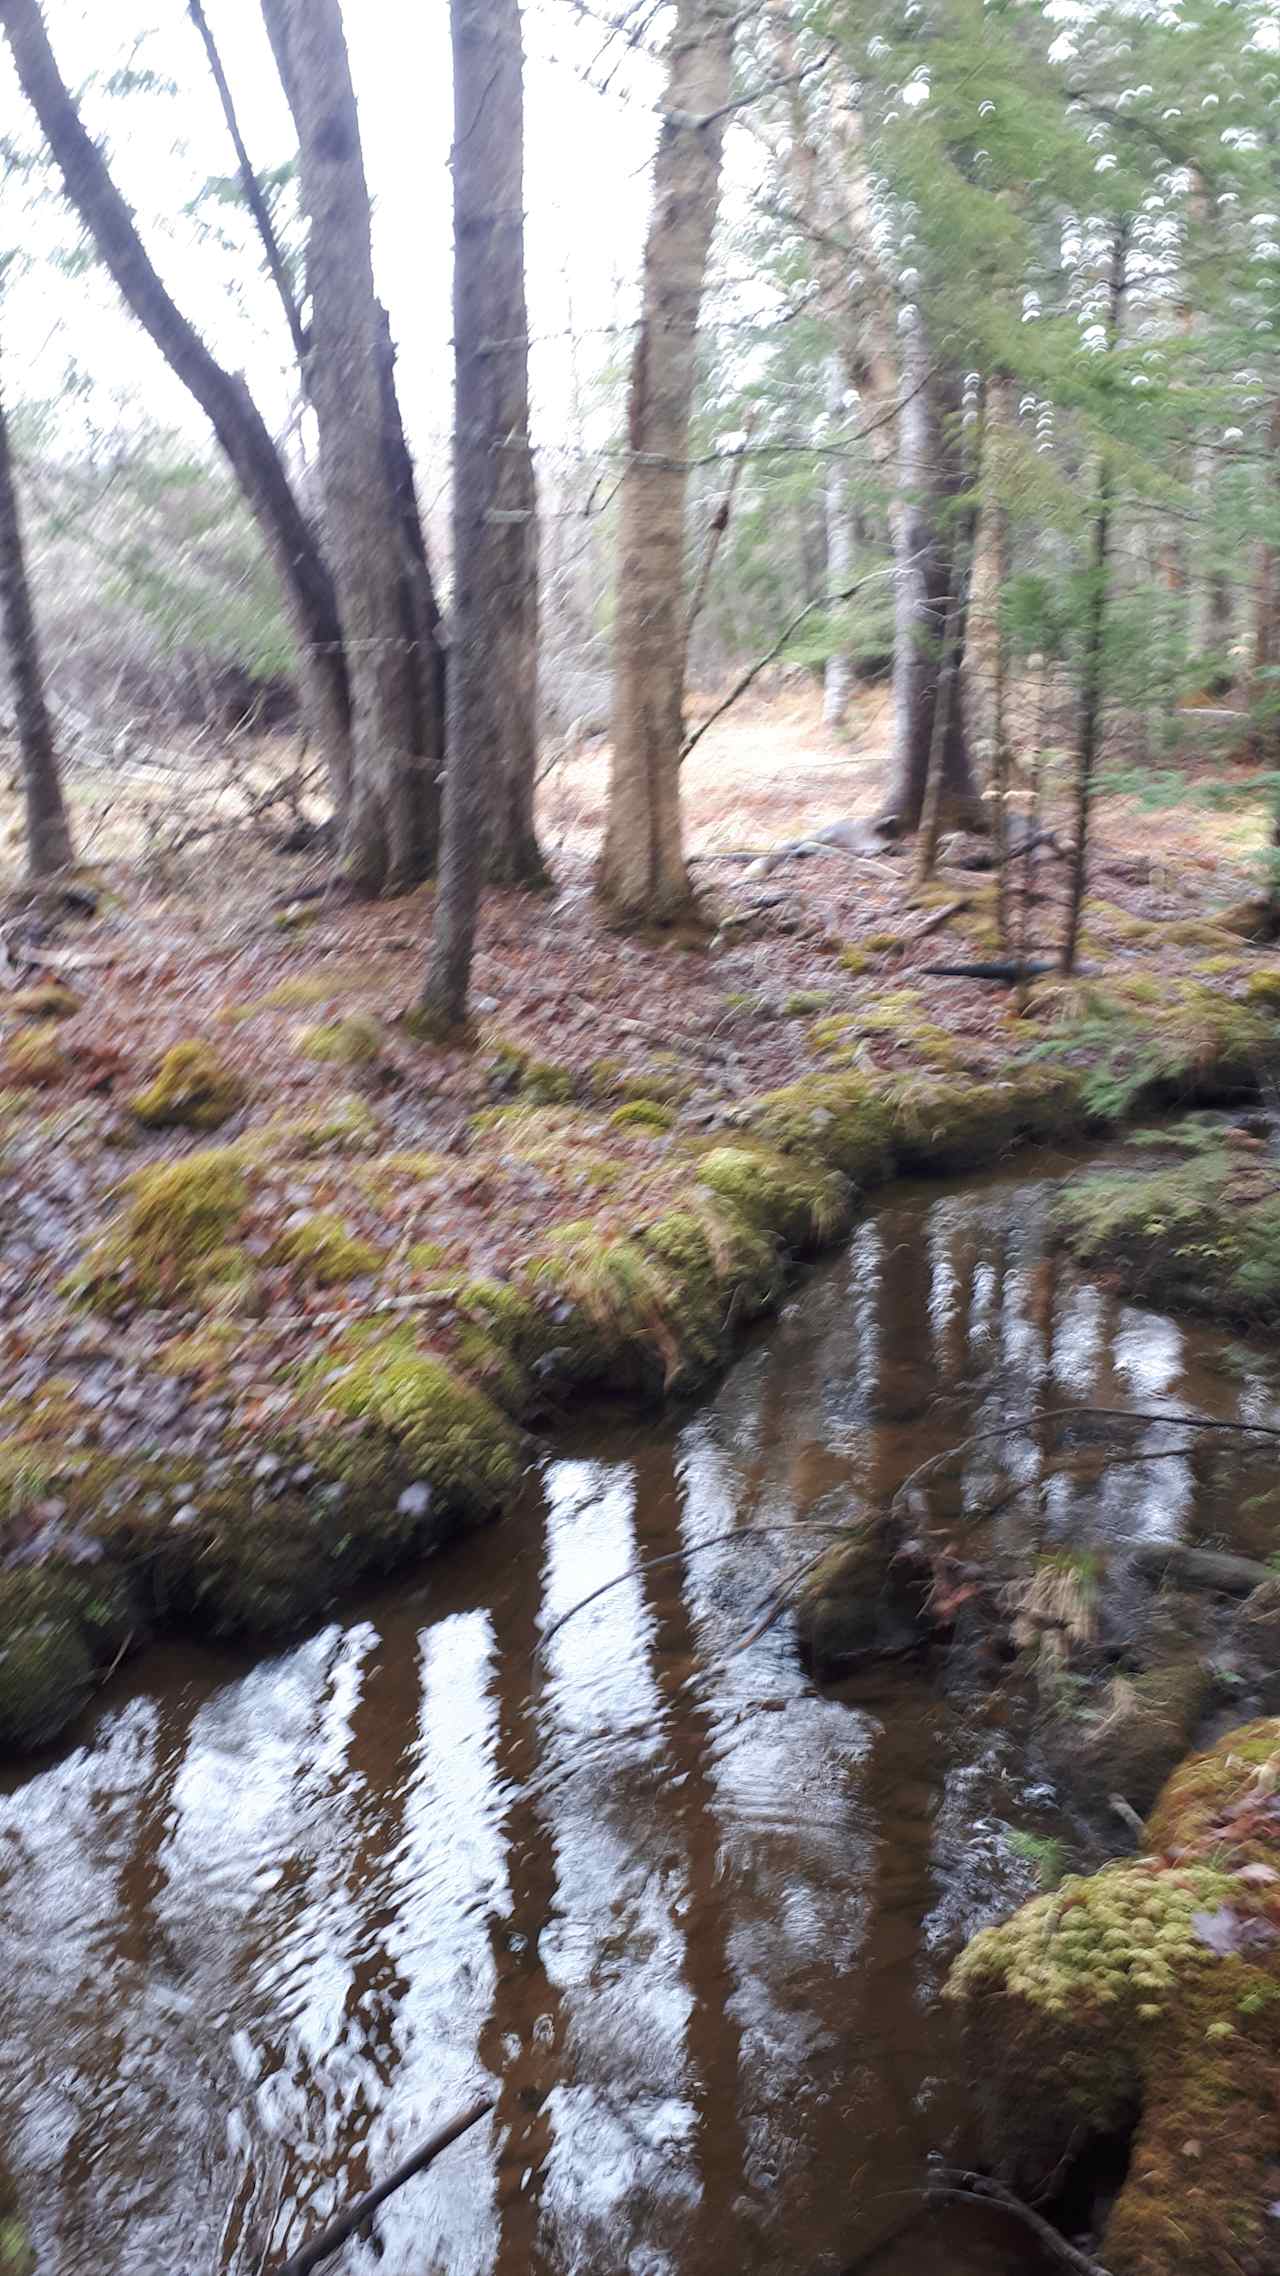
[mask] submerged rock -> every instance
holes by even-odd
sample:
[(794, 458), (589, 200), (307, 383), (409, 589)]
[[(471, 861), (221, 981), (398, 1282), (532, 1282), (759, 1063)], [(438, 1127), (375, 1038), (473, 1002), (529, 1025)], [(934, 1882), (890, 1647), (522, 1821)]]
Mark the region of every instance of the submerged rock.
[(1095, 2143), (1133, 2136), (1127, 2174), (1101, 2240), (1101, 2258), (1115, 2276), (1279, 2276), (1280, 2255), (1280, 1944), (1280, 1720), (1241, 1726), (1173, 1773), (1144, 1830), (1149, 1854), (1063, 1884), (972, 1939), (951, 1972), (945, 1995), (959, 2013), (990, 2162), (1025, 2194), (1036, 2197), (1060, 2178), (1063, 2160)]
[(903, 1543), (900, 1529), (886, 1517), (851, 1525), (848, 1539), (837, 1542), (806, 1580), (796, 1599), (796, 1637), (803, 1664), (820, 1680), (830, 1679), (869, 1652), (901, 1650), (921, 1640), (923, 1621), (932, 1578), (924, 1558)]

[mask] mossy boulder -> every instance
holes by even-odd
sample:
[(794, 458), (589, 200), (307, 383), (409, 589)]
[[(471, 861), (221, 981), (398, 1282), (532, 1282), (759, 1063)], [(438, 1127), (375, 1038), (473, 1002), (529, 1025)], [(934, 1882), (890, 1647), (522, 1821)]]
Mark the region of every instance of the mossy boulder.
[(609, 1117), (609, 1127), (626, 1132), (634, 1132), (654, 1136), (666, 1135), (677, 1121), (674, 1109), (655, 1100), (635, 1099), (624, 1104), (613, 1111)]
[(14, 992), (7, 1000), (7, 1009), (21, 1019), (56, 1021), (76, 1017), (81, 1008), (80, 1000), (68, 986), (58, 980), (46, 979)]
[(1097, 2140), (1133, 2135), (1126, 2177), (1106, 2226), (1099, 2255), (1113, 2276), (1187, 2276), (1190, 2271), (1280, 2273), (1280, 2225), (1273, 2217), (1280, 2114), (1280, 1721), (1245, 1726), (1173, 1774), (1145, 1827), (1145, 1855), (1085, 1878), (1072, 1877), (973, 1939), (952, 1969), (945, 1994), (960, 2016), (990, 2162), (1032, 2197), (1061, 2175), (1062, 2160)]
[(67, 1062), (56, 1036), (43, 1025), (32, 1024), (16, 1028), (5, 1045), (2, 1073), (5, 1082), (13, 1086), (36, 1089), (57, 1087), (68, 1074)]
[(110, 1564), (86, 1569), (52, 1562), (48, 1565), (0, 1570), (0, 1748), (26, 1752), (56, 1737), (84, 1707), (93, 1692), (98, 1670), (128, 1640), (136, 1618), (119, 1572)]
[(377, 1276), (385, 1261), (383, 1251), (353, 1235), (337, 1213), (319, 1212), (288, 1228), (278, 1237), (271, 1252), (271, 1262), (293, 1265), (303, 1277), (322, 1287), (338, 1286), (357, 1279)]
[(129, 1098), (129, 1111), (145, 1128), (183, 1128), (209, 1132), (227, 1121), (242, 1106), (246, 1092), (239, 1078), (223, 1066), (212, 1046), (198, 1038), (175, 1044), (166, 1054), (152, 1082)]
[[(470, 1520), (494, 1514), (514, 1490), (520, 1476), (519, 1442), (509, 1422), (483, 1393), (457, 1376), (439, 1356), (418, 1347), (407, 1333), (348, 1341), (324, 1364), (316, 1382), (319, 1398), (339, 1415), (362, 1427), (364, 1440), (329, 1441), (316, 1455), (326, 1475), (360, 1486), (376, 1477), (376, 1458), (394, 1452), (396, 1464), (414, 1480), (425, 1481), (438, 1503)], [(375, 1446), (375, 1468), (371, 1473), (368, 1458), (370, 1441)]]
[(1270, 1326), (1280, 1319), (1280, 1185), (1267, 1165), (1222, 1146), (1204, 1149), (1171, 1166), (1119, 1168), (1076, 1177), (1063, 1187), (1055, 1203), (1052, 1222), (1059, 1237), (1082, 1264), (1114, 1273), (1132, 1296), (1172, 1309), (1191, 1309), (1245, 1325)]
[(1069, 1071), (1033, 1061), (1014, 1061), (999, 1079), (923, 1075), (906, 1077), (893, 1086), (892, 1141), (900, 1170), (919, 1175), (950, 1175), (991, 1163), (1026, 1140), (1077, 1135), (1082, 1122), (1079, 1079)]
[(796, 1596), (796, 1640), (803, 1663), (820, 1680), (828, 1680), (875, 1650), (896, 1650), (919, 1639), (930, 1581), (921, 1561), (904, 1550), (900, 1529), (888, 1519), (868, 1517), (849, 1527), (847, 1538), (835, 1542), (804, 1581)]
[(782, 1153), (807, 1154), (861, 1188), (881, 1182), (891, 1173), (893, 1109), (882, 1087), (869, 1077), (851, 1074), (818, 1075), (762, 1095), (742, 1117), (746, 1128), (758, 1139)]
[(1244, 990), (1247, 1003), (1274, 1011), (1280, 1011), (1280, 969), (1270, 968), (1250, 974)]
[(378, 1021), (367, 1013), (353, 1013), (329, 1022), (306, 1026), (297, 1034), (296, 1045), (302, 1056), (321, 1063), (351, 1067), (371, 1065), (380, 1058), (385, 1046), (383, 1031)]
[(1049, 1711), (1044, 1734), (1049, 1755), (1065, 1781), (1090, 1804), (1105, 1810), (1113, 1793), (1140, 1812), (1150, 1807), (1168, 1775), (1191, 1747), (1212, 1692), (1212, 1677), (1202, 1658), (1190, 1655), (1132, 1676), (1119, 1675), (1082, 1703), (1066, 1695)]
[(88, 1249), (70, 1284), (72, 1295), (108, 1311), (131, 1305), (161, 1305), (235, 1286), (244, 1276), (247, 1261), (234, 1244), (248, 1204), (249, 1184), (244, 1157), (236, 1148), (202, 1149), (176, 1162), (147, 1167), (124, 1182), (125, 1206), (119, 1217)]
[(774, 1234), (787, 1248), (801, 1255), (828, 1245), (847, 1229), (851, 1217), (852, 1189), (842, 1172), (823, 1168), (813, 1162), (754, 1145), (722, 1145), (703, 1155), (698, 1166), (698, 1180), (757, 1230)]

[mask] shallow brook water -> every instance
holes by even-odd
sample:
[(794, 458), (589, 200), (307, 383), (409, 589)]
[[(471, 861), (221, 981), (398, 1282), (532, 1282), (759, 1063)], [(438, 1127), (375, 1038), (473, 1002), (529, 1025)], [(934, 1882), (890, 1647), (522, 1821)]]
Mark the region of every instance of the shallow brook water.
[[(388, 2204), (374, 2248), (353, 2242), (332, 2267), (393, 2276), (567, 2276), (611, 2269), (646, 2276), (865, 2269), (878, 2276), (1007, 2276), (1041, 2267), (1031, 2240), (994, 2212), (940, 2211), (890, 2242), (935, 2150), (963, 2155), (968, 2101), (937, 1990), (959, 1942), (1035, 1886), (1012, 1833), (1071, 1829), (1001, 1688), (925, 1662), (882, 1663), (821, 1691), (800, 1671), (786, 1617), (745, 1643), (774, 1587), (822, 1544), (818, 1529), (878, 1503), (925, 1456), (1012, 1414), (1076, 1401), (1274, 1420), (1278, 1401), (1261, 1365), (1213, 1333), (1130, 1308), (1045, 1251), (1044, 1218), (1056, 1161), (980, 1181), (894, 1190), (697, 1409), (663, 1418), (598, 1416), (561, 1438), (510, 1518), (266, 1661), (173, 1644), (121, 1672), (70, 1750), (0, 1784), (0, 2130), (46, 2276), (258, 2276), (486, 2087), (498, 2112)], [(1189, 1459), (1154, 1460), (1007, 1505), (985, 1528), (985, 1544), (1167, 1534), (1257, 1548), (1272, 1460), (1223, 1442)], [(1002, 1454), (982, 1445), (938, 1502), (944, 1524), (1003, 1477), (1036, 1478), (1043, 1442), (1030, 1430)], [(1169, 1428), (1149, 1423), (1133, 1446), (1167, 1447)], [(622, 1575), (621, 1583), (550, 1632), (583, 1597)]]

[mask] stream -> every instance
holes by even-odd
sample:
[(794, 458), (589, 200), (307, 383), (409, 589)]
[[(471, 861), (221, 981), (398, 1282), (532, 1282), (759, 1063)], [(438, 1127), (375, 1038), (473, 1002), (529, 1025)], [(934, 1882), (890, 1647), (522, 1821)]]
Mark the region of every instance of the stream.
[[(892, 1189), (839, 1257), (812, 1274), (703, 1404), (666, 1417), (599, 1414), (560, 1436), (507, 1521), (352, 1605), (323, 1630), (268, 1660), (172, 1643), (120, 1672), (68, 1749), (0, 1782), (0, 2133), (46, 2276), (260, 2276), (482, 2090), (497, 2092), (497, 2112), (388, 2204), (374, 2246), (353, 2242), (331, 2266), (345, 2276), (578, 2276), (867, 2271), (869, 2276), (1035, 2276), (1037, 2247), (999, 2213), (951, 2207), (875, 2249), (912, 2204), (931, 2150), (963, 2155), (969, 2103), (937, 1992), (960, 1941), (1037, 1886), (1014, 1833), (1071, 1834), (1070, 1819), (1003, 1690), (922, 1661), (881, 1662), (821, 1691), (800, 1671), (786, 1617), (744, 1645), (772, 1588), (821, 1546), (820, 1528), (877, 1505), (927, 1455), (1033, 1406), (1085, 1402), (1274, 1421), (1279, 1403), (1262, 1361), (1215, 1332), (1128, 1307), (1045, 1249), (1050, 1182), (1070, 1164), (1042, 1157), (981, 1181)], [(1249, 1500), (1270, 1486), (1270, 1461), (1228, 1442), (1207, 1455), (1137, 1464), (1007, 1506), (988, 1530), (1049, 1545), (1152, 1533), (1257, 1549)], [(977, 1447), (948, 1508), (1008, 1473), (1034, 1482), (1043, 1450), (1030, 1432), (999, 1455)], [(1137, 1449), (1169, 1444), (1159, 1422), (1140, 1426)]]

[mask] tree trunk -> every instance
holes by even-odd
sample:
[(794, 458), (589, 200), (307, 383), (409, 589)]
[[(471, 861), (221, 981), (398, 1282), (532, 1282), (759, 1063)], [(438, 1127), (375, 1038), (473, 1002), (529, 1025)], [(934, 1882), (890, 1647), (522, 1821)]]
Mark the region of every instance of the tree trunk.
[(3, 400), (0, 396), (0, 625), (9, 659), (24, 794), (27, 871), (32, 878), (45, 878), (71, 863), (73, 856), (71, 834), (63, 800), (52, 728), (45, 699), (40, 654), (28, 580), (12, 456)]
[(495, 803), (502, 819), (488, 846), (536, 855), (532, 830), (531, 743), (536, 695), (533, 578), (536, 525), (527, 426), (527, 331), (523, 277), (523, 69), (518, 0), (451, 0), (454, 95), (453, 199), (454, 211), (454, 626), (449, 658), (449, 727), (442, 859), (431, 959), (421, 1002), (422, 1023), (440, 1033), (465, 1021), (490, 803)]
[[(946, 666), (943, 634), (963, 564), (956, 502), (967, 477), (960, 429), (961, 385), (955, 373), (930, 373), (928, 343), (918, 316), (904, 336), (899, 437), (899, 503), (893, 526), (895, 561), (894, 695), (895, 723), (888, 798), (880, 820), (902, 834), (916, 830), (923, 813), (933, 740), (934, 718)], [(972, 825), (983, 817), (969, 755), (962, 671), (958, 669), (950, 695), (940, 758), (940, 821)], [(963, 610), (958, 621), (963, 642)]]
[(698, 322), (718, 198), (725, 105), (730, 98), (734, 18), (728, 0), (678, 0), (654, 176), (652, 208), (644, 262), (641, 315), (634, 345), (628, 405), (628, 455), (620, 494), (611, 767), (606, 835), (597, 884), (603, 902), (619, 922), (670, 922), (690, 910), (693, 899), (683, 853), (679, 788), (686, 660), (683, 597), (688, 438), (696, 369)]
[[(1059, 966), (1065, 975), (1074, 971), (1082, 912), (1088, 884), (1089, 833), (1097, 754), (1100, 745), (1105, 678), (1105, 642), (1108, 607), (1114, 482), (1110, 451), (1104, 443), (1100, 461), (1094, 512), (1089, 585), (1085, 621), (1074, 795), (1074, 835), (1068, 886), (1068, 905)], [(1106, 352), (1113, 352), (1119, 338), (1125, 294), (1128, 227), (1118, 223), (1113, 236), (1110, 271)]]
[(50, 49), (37, 0), (0, 0), (0, 18), (24, 93), (35, 112), (63, 178), (65, 192), (128, 306), (207, 416), (263, 533), (284, 589), (297, 639), (304, 711), (311, 739), (327, 764), (336, 807), (345, 805), (350, 769), (349, 714), (345, 659), (333, 585), (314, 533), (294, 497), (275, 447), (242, 379), (224, 370), (169, 295), (142, 243), (128, 206), (116, 188), (103, 155), (84, 127)]
[[(844, 591), (853, 581), (854, 543), (853, 505), (846, 458), (840, 453), (840, 439), (844, 424), (845, 377), (841, 358), (832, 356), (828, 376), (828, 407), (827, 438), (832, 454), (827, 463), (824, 493), (826, 532), (826, 588), (828, 592)], [(828, 655), (824, 667), (823, 713), (826, 729), (836, 732), (843, 727), (856, 678), (853, 657), (844, 646)]]
[(385, 326), (373, 282), (369, 199), (339, 0), (269, 0), (267, 13), (278, 15), (288, 63), (287, 86), (298, 132), (301, 194), (309, 226), (307, 254), (311, 325), (305, 377), (317, 423), (327, 551), (333, 573), (351, 688), (352, 780), (342, 855), (349, 880), (363, 892), (407, 889), (434, 868), (437, 830), (436, 760), (422, 752), (418, 641), (405, 605), (400, 510), (388, 465)]

